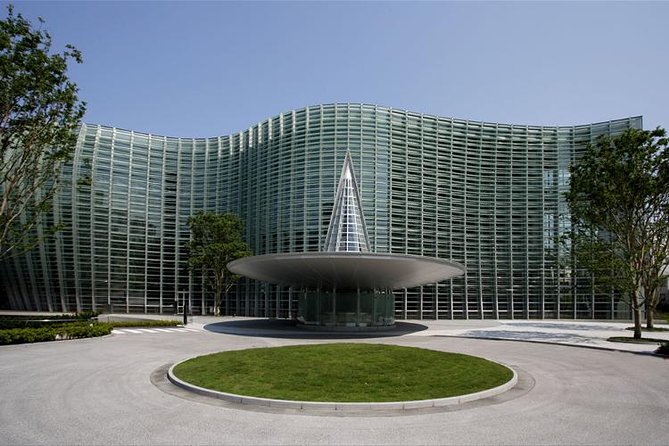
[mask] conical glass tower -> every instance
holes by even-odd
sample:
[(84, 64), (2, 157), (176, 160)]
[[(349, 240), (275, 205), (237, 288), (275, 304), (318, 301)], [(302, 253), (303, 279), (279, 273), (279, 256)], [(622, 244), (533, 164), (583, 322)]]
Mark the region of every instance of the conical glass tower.
[(442, 259), (403, 254), (381, 253), (372, 253), (362, 209), (362, 203), (350, 154), (347, 150), (336, 191), (331, 218), (322, 251), (269, 254), (238, 259), (228, 265), (229, 271), (255, 279), (290, 287), (298, 293), (298, 309), (295, 317), (301, 326), (317, 329), (357, 331), (391, 329), (395, 324), (395, 301), (393, 290), (433, 283), (463, 274), (465, 270), (462, 265)]
[(325, 241), (324, 252), (370, 252), (369, 240), (362, 210), (360, 196), (354, 173), (350, 152), (347, 150), (335, 198), (333, 210)]

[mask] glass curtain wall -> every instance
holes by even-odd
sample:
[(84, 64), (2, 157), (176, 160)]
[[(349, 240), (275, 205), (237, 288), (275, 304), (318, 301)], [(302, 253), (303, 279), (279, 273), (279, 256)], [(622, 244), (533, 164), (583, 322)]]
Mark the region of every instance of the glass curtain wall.
[[(46, 311), (106, 310), (136, 312), (174, 312), (176, 298), (187, 300), (195, 313), (207, 313), (214, 300), (201, 278), (188, 272), (185, 245), (189, 238), (188, 217), (199, 210), (239, 213), (245, 223), (245, 237), (254, 254), (323, 251), (339, 176), (348, 149), (357, 178), (371, 251), (433, 256), (462, 263), (468, 272), (462, 277), (429, 286), (395, 291), (395, 317), (405, 319), (512, 318), (596, 318), (629, 317), (628, 309), (612, 294), (593, 289), (592, 278), (563, 260), (568, 254), (555, 244), (554, 237), (570, 229), (570, 220), (562, 194), (568, 187), (568, 167), (596, 137), (643, 126), (640, 117), (569, 127), (549, 127), (501, 124), (443, 118), (366, 104), (326, 104), (283, 113), (236, 134), (209, 138), (174, 138), (94, 125), (82, 125), (74, 161), (63, 172), (68, 181), (45, 222), (63, 223), (65, 229), (30, 253), (16, 257), (0, 266), (0, 278), (4, 289), (2, 307)], [(298, 293), (291, 290), (242, 278), (224, 305), (224, 313), (265, 317), (296, 317)]]

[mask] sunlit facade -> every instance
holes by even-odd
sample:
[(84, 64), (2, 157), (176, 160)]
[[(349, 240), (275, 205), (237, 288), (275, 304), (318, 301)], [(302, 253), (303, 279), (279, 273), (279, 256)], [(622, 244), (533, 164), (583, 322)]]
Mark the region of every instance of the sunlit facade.
[[(592, 277), (572, 268), (554, 238), (569, 228), (570, 220), (562, 193), (568, 188), (568, 166), (598, 135), (619, 133), (630, 127), (643, 128), (640, 116), (567, 128), (503, 124), (444, 118), (364, 104), (327, 104), (286, 112), (233, 135), (205, 138), (173, 138), (93, 125), (82, 125), (74, 160), (65, 173), (70, 183), (56, 199), (48, 222), (63, 223), (66, 229), (34, 251), (5, 263), (0, 269), (4, 308), (52, 311), (105, 310), (154, 313), (175, 311), (175, 299), (185, 299), (197, 315), (208, 312), (214, 301), (201, 280), (188, 271), (185, 244), (189, 240), (188, 216), (200, 210), (237, 213), (245, 220), (245, 237), (255, 254), (323, 251), (345, 155), (350, 150), (371, 252), (413, 254), (452, 260), (466, 266), (466, 275), (439, 283), (395, 292), (395, 317), (399, 319), (534, 318), (601, 318), (628, 317), (628, 310), (613, 294), (592, 287)], [(222, 308), (226, 314), (284, 318), (296, 316), (298, 295), (291, 289), (243, 278)]]
[(359, 191), (350, 154), (347, 150), (338, 185), (324, 249), (314, 252), (302, 252), (258, 255), (243, 257), (227, 264), (229, 271), (244, 277), (286, 287), (299, 296), (296, 320), (304, 327), (320, 329), (368, 330), (387, 329), (395, 326), (395, 302), (394, 291), (440, 282), (462, 275), (465, 271), (463, 266), (449, 260), (418, 255), (371, 252)]

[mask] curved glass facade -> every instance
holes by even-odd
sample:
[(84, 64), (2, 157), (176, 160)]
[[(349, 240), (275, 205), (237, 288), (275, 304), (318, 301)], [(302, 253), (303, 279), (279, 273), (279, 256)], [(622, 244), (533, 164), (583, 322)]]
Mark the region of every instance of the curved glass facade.
[[(185, 295), (195, 313), (206, 313), (213, 301), (200, 280), (188, 272), (185, 245), (189, 237), (188, 216), (199, 210), (237, 213), (245, 220), (245, 238), (255, 254), (315, 251), (323, 250), (337, 186), (347, 149), (351, 154), (372, 251), (421, 255), (450, 259), (466, 266), (467, 275), (441, 283), (396, 292), (394, 316), (407, 319), (494, 318), (610, 318), (629, 314), (615, 296), (594, 289), (589, 276), (569, 267), (554, 237), (569, 228), (570, 220), (562, 194), (568, 186), (568, 166), (598, 135), (619, 133), (630, 127), (642, 128), (641, 117), (570, 127), (511, 125), (443, 118), (365, 104), (332, 104), (314, 106), (281, 114), (237, 134), (210, 138), (172, 138), (100, 126), (82, 125), (74, 161), (65, 171), (70, 183), (56, 199), (48, 221), (65, 224), (65, 230), (32, 252), (2, 264), (3, 307), (28, 310), (71, 311), (88, 309), (139, 312), (174, 312), (176, 297)], [(290, 290), (243, 278), (222, 309), (228, 314), (269, 317), (296, 317), (298, 295)]]

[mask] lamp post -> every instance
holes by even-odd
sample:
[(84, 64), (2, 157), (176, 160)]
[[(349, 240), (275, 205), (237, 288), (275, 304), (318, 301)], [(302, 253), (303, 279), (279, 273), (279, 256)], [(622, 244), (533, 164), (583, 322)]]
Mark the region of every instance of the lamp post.
[(180, 291), (179, 294), (181, 298), (182, 302), (183, 314), (183, 326), (187, 325), (188, 307), (186, 300), (186, 296), (187, 292), (185, 291)]

